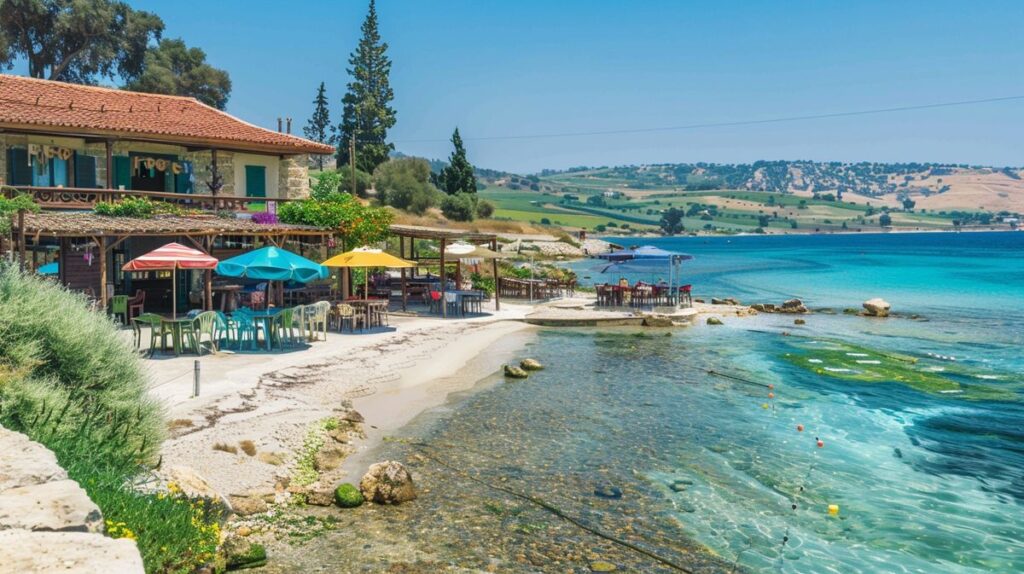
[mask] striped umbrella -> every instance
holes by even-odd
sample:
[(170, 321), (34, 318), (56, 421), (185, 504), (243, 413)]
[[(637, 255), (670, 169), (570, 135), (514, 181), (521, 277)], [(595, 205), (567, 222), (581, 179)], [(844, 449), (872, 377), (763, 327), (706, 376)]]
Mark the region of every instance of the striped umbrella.
[(202, 251), (172, 242), (128, 262), (122, 267), (123, 271), (135, 272), (146, 271), (172, 271), (172, 316), (176, 319), (176, 274), (177, 270), (204, 270), (216, 268), (219, 263), (217, 259)]

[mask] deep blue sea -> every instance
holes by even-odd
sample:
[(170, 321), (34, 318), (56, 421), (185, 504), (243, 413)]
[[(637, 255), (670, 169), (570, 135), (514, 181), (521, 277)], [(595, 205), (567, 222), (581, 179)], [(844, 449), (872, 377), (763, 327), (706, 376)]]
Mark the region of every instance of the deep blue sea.
[[(669, 238), (643, 241), (696, 256), (682, 268), (697, 297), (735, 297), (748, 303), (801, 298), (811, 307), (838, 311), (806, 315), (806, 325), (795, 325), (792, 316), (763, 314), (752, 318), (726, 318), (724, 327), (700, 325), (666, 334), (627, 329), (542, 330), (525, 352), (549, 366), (525, 382), (497, 382), (420, 422), (416, 438), (436, 446), (448, 462), (482, 481), (537, 495), (589, 524), (700, 572), (869, 573), (1024, 573), (1024, 233), (923, 234), (697, 238)], [(448, 516), (442, 524), (419, 519), (449, 563), (473, 568), (496, 563), (499, 571), (585, 572), (596, 555), (626, 571), (673, 572), (671, 567), (603, 542), (555, 517), (428, 463), (417, 469), (433, 494), (422, 500), (431, 517)], [(887, 299), (899, 316), (883, 320), (842, 314), (874, 296)], [(585, 261), (575, 266), (581, 275), (602, 280)]]

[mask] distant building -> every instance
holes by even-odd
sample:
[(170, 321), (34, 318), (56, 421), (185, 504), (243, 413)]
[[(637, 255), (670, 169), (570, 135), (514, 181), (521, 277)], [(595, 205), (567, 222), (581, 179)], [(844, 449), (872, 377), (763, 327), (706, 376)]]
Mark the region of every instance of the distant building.
[(605, 198), (616, 199), (621, 198), (623, 194), (621, 193), (623, 192), (615, 191), (606, 191), (602, 194)]

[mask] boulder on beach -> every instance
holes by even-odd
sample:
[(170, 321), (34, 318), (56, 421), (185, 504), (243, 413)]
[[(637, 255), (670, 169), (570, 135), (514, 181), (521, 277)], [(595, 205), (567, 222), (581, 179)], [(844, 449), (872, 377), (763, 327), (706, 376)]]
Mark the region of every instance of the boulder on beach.
[(717, 317), (708, 317), (706, 321), (707, 326), (708, 325), (723, 325), (723, 323), (721, 319)]
[(362, 478), (358, 488), (366, 499), (378, 504), (398, 504), (416, 499), (417, 496), (411, 475), (404, 465), (396, 461), (384, 461), (370, 466), (367, 472)]
[(545, 367), (537, 360), (531, 358), (527, 358), (520, 362), (520, 368), (526, 371), (536, 371), (541, 370)]
[(335, 503), (340, 507), (345, 508), (355, 508), (360, 506), (364, 503), (365, 499), (361, 492), (355, 485), (348, 483), (343, 483), (337, 486), (334, 492)]
[(728, 298), (712, 298), (711, 303), (713, 305), (740, 305), (740, 302), (734, 298), (730, 297)]
[(891, 307), (890, 303), (880, 298), (873, 298), (864, 302), (862, 305), (865, 310), (865, 315), (877, 317), (886, 317), (889, 315)]
[(210, 483), (191, 468), (186, 466), (173, 466), (168, 473), (168, 485), (172, 484), (184, 494), (190, 498), (197, 498), (206, 499), (222, 506), (226, 513), (230, 513), (232, 509), (230, 502), (227, 497), (215, 490)]
[(513, 365), (505, 365), (503, 371), (504, 369), (504, 376), (510, 378), (519, 379), (523, 379), (528, 378), (529, 374), (527, 371), (520, 367)]
[(268, 506), (265, 500), (259, 497), (247, 496), (231, 496), (230, 501), (233, 512), (240, 516), (245, 516), (267, 512)]

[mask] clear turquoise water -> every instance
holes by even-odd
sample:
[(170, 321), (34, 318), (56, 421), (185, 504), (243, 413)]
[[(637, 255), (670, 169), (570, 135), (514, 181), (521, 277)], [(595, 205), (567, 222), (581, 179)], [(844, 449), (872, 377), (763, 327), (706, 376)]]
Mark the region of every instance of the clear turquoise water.
[[(749, 319), (727, 319), (724, 327), (697, 326), (666, 336), (641, 336), (637, 331), (544, 330), (527, 352), (549, 366), (526, 381), (495, 384), (421, 420), (409, 433), (436, 447), (451, 464), (482, 480), (540, 495), (586, 521), (702, 572), (732, 571), (801, 573), (962, 572), (1024, 572), (1024, 354), (1024, 233), (665, 239), (651, 242), (697, 255), (684, 269), (698, 296), (735, 296), (748, 302), (803, 298), (811, 307), (853, 308), (869, 297), (882, 296), (900, 313), (922, 315), (926, 320), (815, 314), (796, 327), (791, 316), (763, 315)], [(628, 571), (659, 572), (673, 570), (599, 541), (535, 509), (503, 514), (490, 506), (516, 502), (438, 466), (425, 463), (415, 469), (430, 492), (408, 516), (408, 528), (430, 533), (422, 543), (443, 550), (448, 563), (474, 568), (499, 560), (502, 571), (585, 572), (589, 562), (572, 554), (589, 548)], [(968, 400), (965, 394), (926, 392), (896, 381), (863, 382), (835, 377), (787, 360), (788, 355), (837, 340), (917, 359), (908, 369), (948, 377), (967, 388), (985, 387), (1003, 392), (999, 401)], [(709, 369), (775, 386), (772, 400), (765, 388), (710, 375)], [(719, 560), (693, 555), (686, 540), (707, 546)], [(613, 485), (623, 497), (610, 500), (594, 493)], [(389, 455), (411, 457), (407, 446), (391, 446)], [(529, 564), (512, 560), (525, 551)]]

